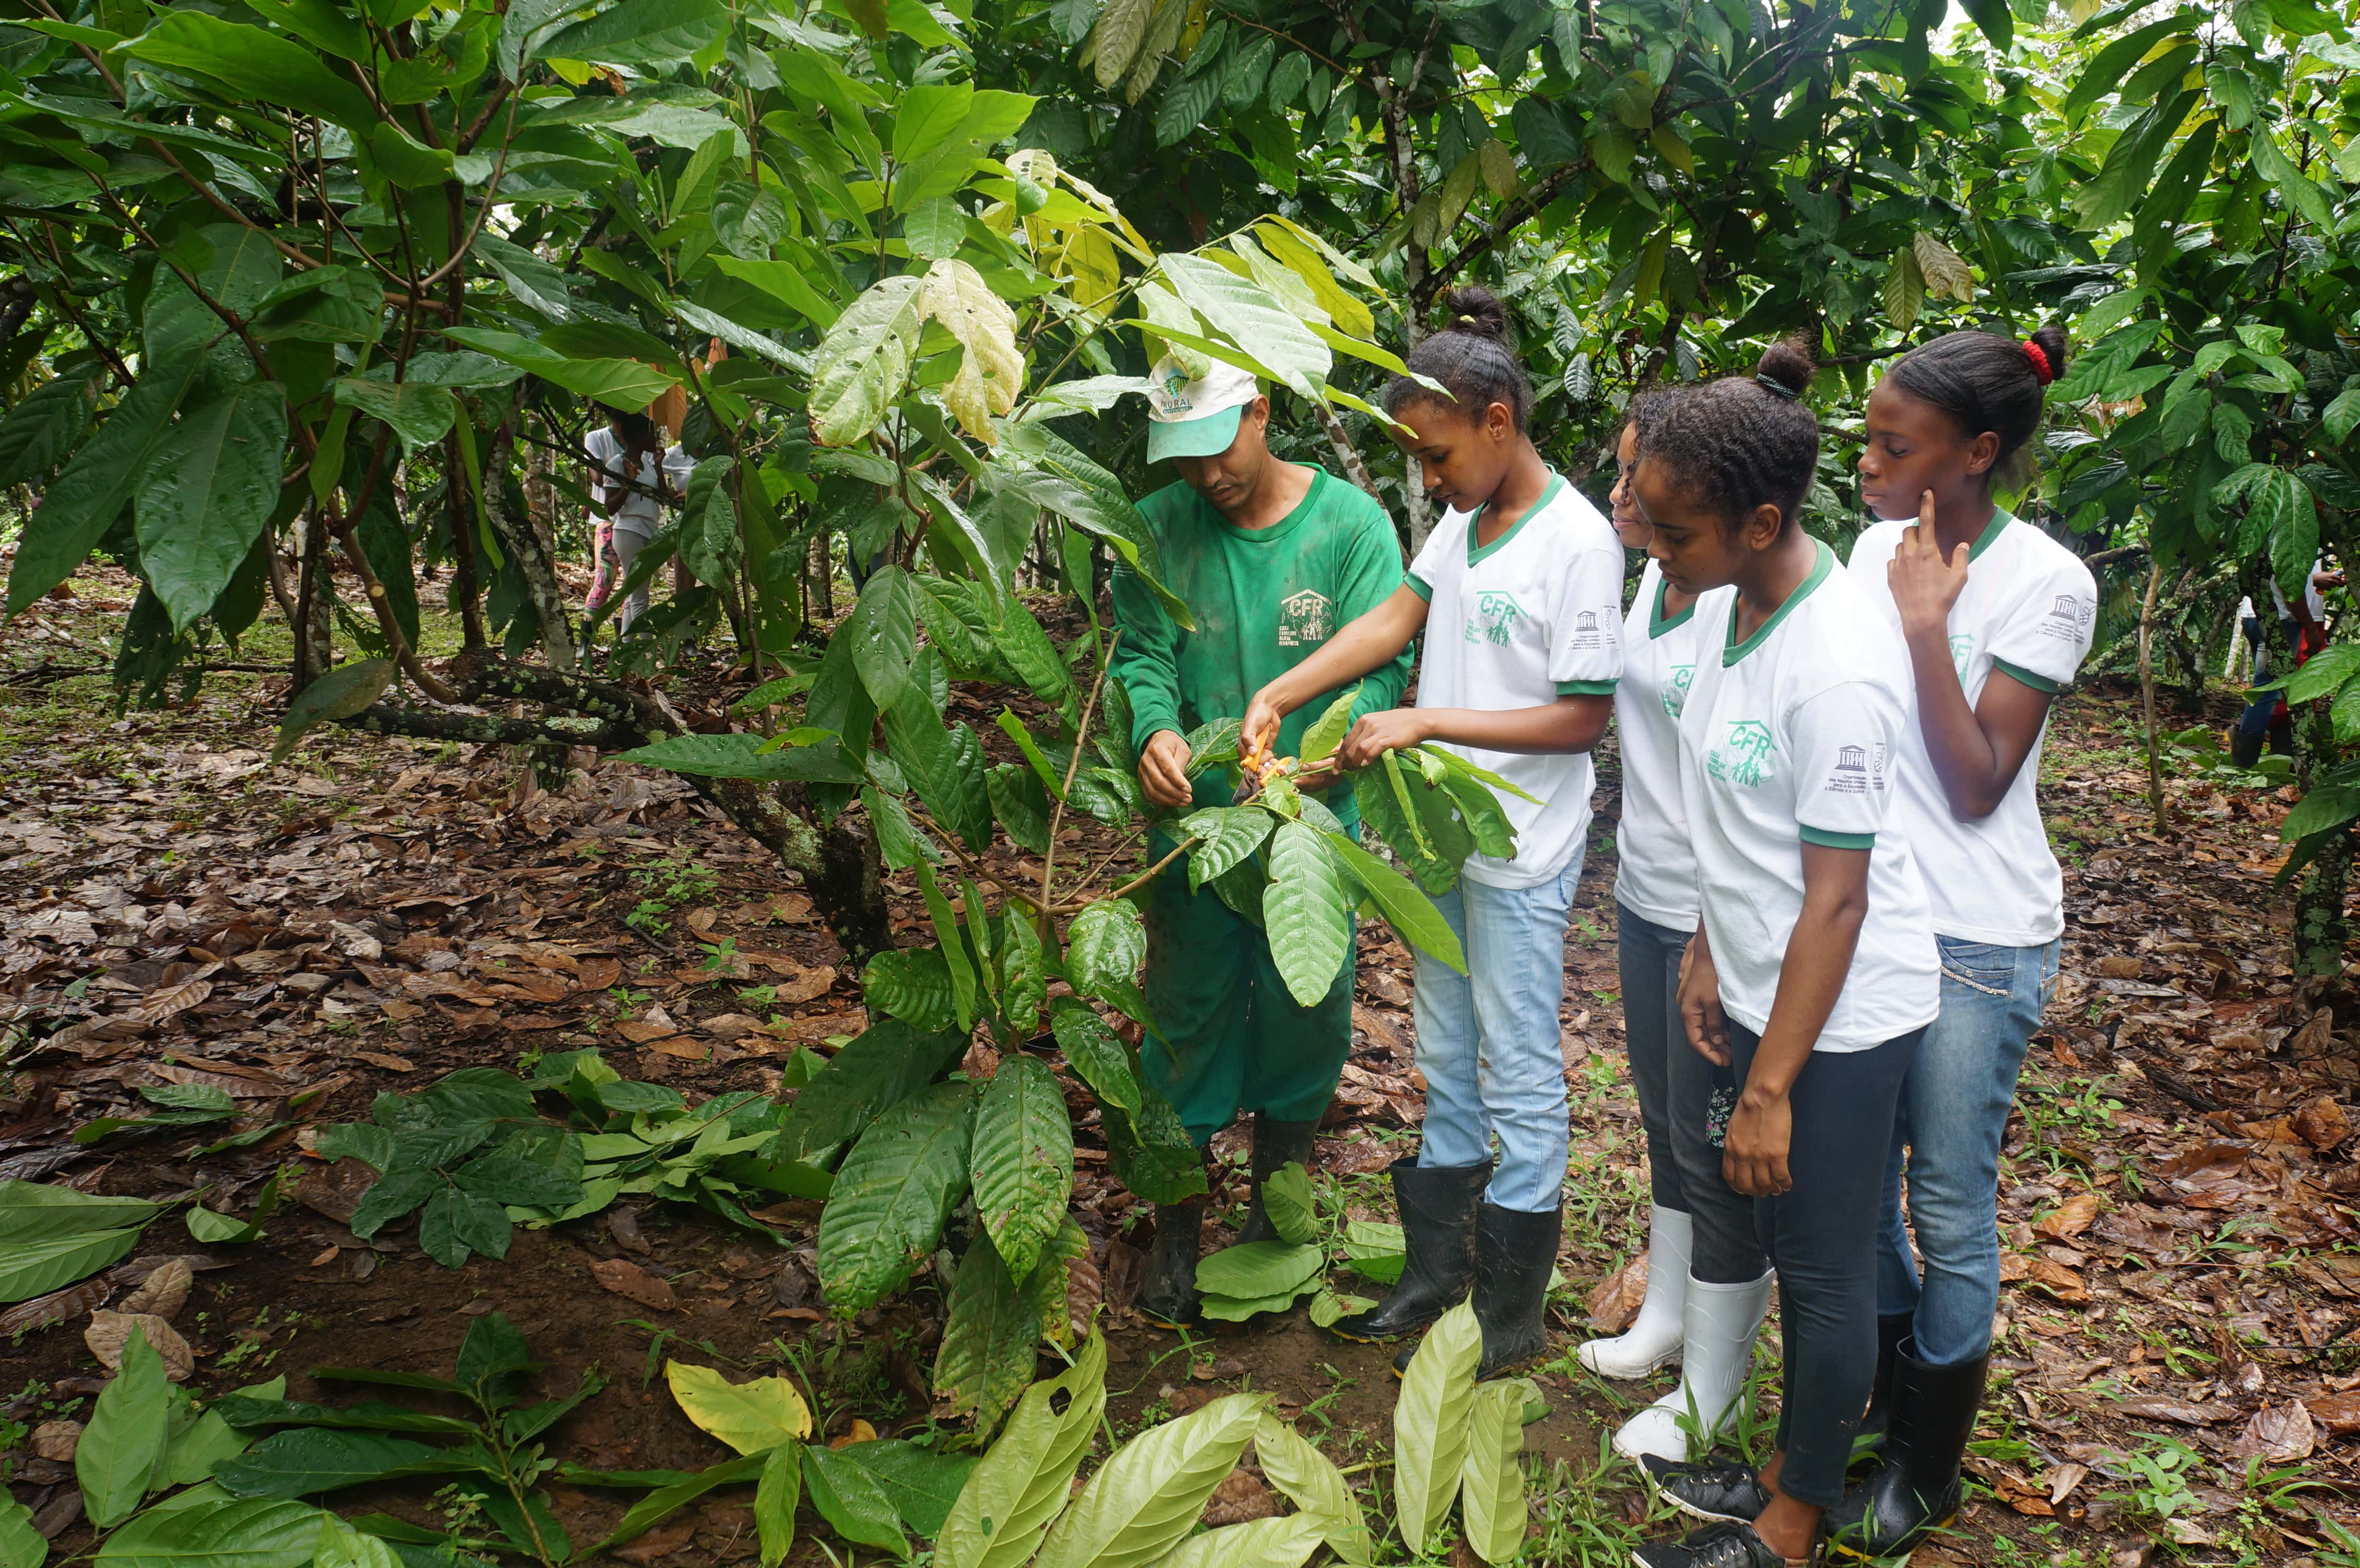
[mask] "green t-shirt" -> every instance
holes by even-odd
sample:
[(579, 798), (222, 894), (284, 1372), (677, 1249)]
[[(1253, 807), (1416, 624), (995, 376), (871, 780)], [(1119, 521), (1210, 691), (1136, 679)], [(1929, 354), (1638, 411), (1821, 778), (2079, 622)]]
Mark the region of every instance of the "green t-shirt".
[[(1118, 567), (1111, 583), (1114, 614), (1123, 631), (1111, 667), (1128, 688), (1135, 716), (1135, 745), (1165, 728), (1185, 735), (1205, 722), (1241, 717), (1254, 691), (1309, 655), (1344, 625), (1383, 602), (1403, 582), (1402, 558), (1393, 528), (1382, 507), (1362, 490), (1316, 468), (1310, 490), (1288, 516), (1262, 530), (1240, 528), (1185, 483), (1174, 483), (1142, 500), (1139, 508), (1159, 545), (1164, 584), (1191, 609), (1196, 630), (1181, 630), (1135, 575)], [(1354, 715), (1395, 707), (1411, 667), (1407, 649), (1363, 680)], [(1326, 692), (1288, 717), (1281, 726), (1277, 756), (1295, 755), (1302, 734), (1333, 698)], [(1217, 768), (1197, 778), (1196, 805), (1228, 804), (1231, 785)], [(1348, 780), (1328, 794), (1327, 803), (1341, 815), (1351, 808)]]

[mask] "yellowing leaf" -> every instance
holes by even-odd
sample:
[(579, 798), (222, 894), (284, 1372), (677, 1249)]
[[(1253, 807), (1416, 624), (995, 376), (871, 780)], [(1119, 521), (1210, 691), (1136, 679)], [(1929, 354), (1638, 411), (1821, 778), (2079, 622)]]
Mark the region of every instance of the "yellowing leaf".
[(1373, 338), (1375, 328), (1372, 313), (1361, 300), (1342, 288), (1322, 260), (1318, 252), (1275, 222), (1264, 221), (1254, 231), (1270, 256), (1294, 272), (1308, 286), (1313, 295), (1338, 330), (1363, 341)]
[(774, 1448), (782, 1441), (807, 1438), (812, 1429), (811, 1415), (802, 1398), (788, 1380), (774, 1376), (735, 1385), (710, 1367), (668, 1360), (666, 1379), (677, 1402), (695, 1425), (743, 1454), (751, 1455)]
[(943, 403), (969, 433), (989, 445), (998, 440), (990, 419), (1012, 411), (1023, 381), (1023, 357), (1015, 342), (1015, 316), (974, 267), (955, 258), (934, 262), (923, 278), (920, 301), (922, 314), (941, 323), (965, 350), (958, 373), (943, 389)]
[(1937, 298), (1949, 298), (1962, 302), (1971, 301), (1974, 291), (1971, 267), (1966, 260), (1940, 239), (1921, 231), (1915, 235), (1913, 248), (1928, 293)]
[(1101, 89), (1111, 89), (1140, 54), (1154, 0), (1109, 0), (1098, 18), (1093, 39), (1097, 79)]
[(1109, 302), (1120, 287), (1120, 256), (1114, 241), (1102, 228), (1088, 225), (1075, 232), (1064, 249), (1064, 261), (1071, 280), (1070, 294), (1076, 306), (1096, 310)]

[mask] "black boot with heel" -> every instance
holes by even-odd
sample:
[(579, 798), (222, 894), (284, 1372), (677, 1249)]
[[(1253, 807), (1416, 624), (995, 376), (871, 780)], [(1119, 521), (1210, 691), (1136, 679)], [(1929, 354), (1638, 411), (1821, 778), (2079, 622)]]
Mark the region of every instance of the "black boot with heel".
[(1465, 1167), (1420, 1168), (1413, 1157), (1396, 1160), (1390, 1171), (1407, 1253), (1403, 1272), (1393, 1291), (1371, 1311), (1338, 1320), (1331, 1330), (1341, 1337), (1366, 1343), (1421, 1331), (1467, 1298), (1475, 1279), (1477, 1214), (1494, 1167), (1489, 1162)]

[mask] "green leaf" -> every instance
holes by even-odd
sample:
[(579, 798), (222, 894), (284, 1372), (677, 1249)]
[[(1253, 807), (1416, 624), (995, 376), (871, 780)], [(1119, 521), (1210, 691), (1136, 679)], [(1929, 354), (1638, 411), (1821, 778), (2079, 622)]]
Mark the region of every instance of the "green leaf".
[(366, 93), (302, 46), (257, 27), (243, 25), (199, 11), (170, 11), (159, 16), (145, 33), (124, 46), (124, 53), (167, 68), (213, 80), (229, 89), (230, 100), (270, 103), (330, 120), (364, 136), (380, 121)]
[(993, 815), (1011, 840), (1036, 855), (1046, 854), (1050, 809), (1046, 794), (1033, 770), (1017, 764), (997, 764), (987, 773), (986, 781)]
[(1065, 974), (1068, 980), (1077, 991), (1098, 995), (1106, 986), (1134, 985), (1146, 952), (1145, 930), (1137, 908), (1124, 899), (1098, 899), (1086, 906), (1073, 920), (1066, 937)]
[(1462, 945), (1437, 907), (1407, 878), (1343, 834), (1329, 833), (1322, 834), (1355, 881), (1398, 934), (1415, 947), (1460, 974), (1468, 972)]
[(1258, 1315), (1289, 1311), (1303, 1293), (1313, 1288), (1306, 1286), (1304, 1290), (1285, 1290), (1267, 1296), (1234, 1298), (1206, 1290), (1200, 1298), (1200, 1312), (1208, 1320), (1242, 1323)]
[(835, 1451), (840, 1458), (858, 1464), (877, 1478), (909, 1531), (927, 1540), (938, 1536), (978, 1461), (974, 1458), (943, 1453), (913, 1441), (880, 1440), (847, 1444)]
[(1351, 708), (1360, 692), (1358, 685), (1338, 694), (1316, 722), (1306, 729), (1301, 738), (1299, 755), (1305, 764), (1320, 760), (1331, 755), (1341, 742), (1352, 724)]
[(2360, 816), (2360, 788), (2342, 785), (2322, 785), (2312, 788), (2289, 812), (2281, 827), (2281, 842), (2294, 843), (2331, 829), (2338, 828)]
[(1317, 1238), (1317, 1225), (1314, 1195), (1309, 1175), (1301, 1163), (1291, 1160), (1265, 1180), (1261, 1190), (1266, 1214), (1283, 1240), (1297, 1244), (1309, 1244)]
[(1205, 807), (1181, 819), (1182, 833), (1205, 841), (1189, 852), (1188, 871), (1192, 893), (1252, 855), (1269, 836), (1276, 822), (1271, 813), (1257, 807)]
[(1272, 841), (1269, 886), (1264, 896), (1263, 908), (1273, 963), (1297, 1005), (1313, 1007), (1326, 997), (1347, 964), (1351, 943), (1349, 913), (1337, 864), (1318, 831), (1296, 821), (1278, 825)]
[(446, 1184), (428, 1199), (420, 1216), (418, 1237), (421, 1249), (444, 1266), (454, 1269), (464, 1265), (472, 1252), (497, 1259), (505, 1257), (512, 1237), (512, 1226), (502, 1205)]
[[(1021, 1394), (1034, 1369), (1041, 1333), (1040, 1313), (1022, 1278), (1012, 1274), (988, 1236), (977, 1237), (960, 1261), (950, 1294), (949, 1312), (934, 1372), (934, 1391), (956, 1411), (974, 1417), (978, 1432), (988, 1432)], [(1039, 1267), (1055, 1268), (1062, 1282), (1061, 1260), (1053, 1258)]]
[(1053, 1073), (1038, 1060), (1018, 1051), (1006, 1055), (978, 1102), (969, 1171), (978, 1214), (1009, 1274), (1017, 1280), (1028, 1276), (1063, 1224), (1074, 1177), (1074, 1149), (1069, 1115)]
[(9, 577), (7, 613), (12, 617), (72, 575), (155, 472), (154, 454), (172, 435), (171, 418), (205, 366), (202, 357), (191, 354), (169, 365), (148, 367), (93, 437), (82, 444), (61, 474), (44, 490), (42, 504), (25, 522)]
[(469, 1467), (464, 1460), (453, 1464), (439, 1448), (375, 1432), (299, 1427), (271, 1434), (240, 1456), (218, 1466), (213, 1477), (225, 1494), (237, 1498), (290, 1497), (311, 1495), (394, 1476)]
[(761, 1568), (777, 1568), (792, 1547), (801, 1488), (801, 1444), (791, 1441), (779, 1443), (766, 1456), (759, 1483), (754, 1506)]
[(735, 1384), (711, 1367), (671, 1359), (664, 1367), (667, 1384), (679, 1406), (694, 1424), (742, 1454), (758, 1455), (789, 1441), (809, 1437), (814, 1422), (804, 1401), (789, 1378), (774, 1376)]
[(2331, 694), (2360, 672), (2360, 643), (2336, 643), (2326, 648), (2300, 666), (2285, 684), (2285, 700), (2290, 703), (2304, 702)]
[(1328, 346), (1273, 295), (1212, 261), (1183, 253), (1169, 253), (1161, 257), (1160, 268), (1180, 298), (1224, 334), (1264, 373), (1306, 398), (1320, 398), (1333, 361)]
[(825, 783), (853, 783), (858, 779), (833, 735), (809, 745), (788, 746), (772, 750), (760, 734), (733, 732), (720, 735), (682, 734), (619, 754), (619, 759), (697, 776)]
[(1995, 50), (2005, 57), (2012, 48), (2014, 17), (2008, 0), (1962, 0), (1963, 8)]
[(135, 1232), (161, 1212), (158, 1205), (143, 1200), (84, 1193), (73, 1188), (10, 1178), (0, 1181), (0, 1247), (14, 1247), (31, 1241), (89, 1236), (98, 1232), (128, 1229)]
[(312, 728), (355, 716), (368, 708), (392, 683), (399, 670), (394, 659), (377, 657), (344, 664), (311, 681), (290, 702), (269, 759), (275, 764), (285, 760)]
[(632, 358), (571, 358), (517, 333), (481, 328), (446, 328), (442, 335), (524, 369), (577, 396), (627, 408), (642, 406), (679, 383), (677, 376)]
[(971, 1029), (976, 1018), (978, 974), (961, 924), (938, 883), (932, 866), (923, 858), (914, 866), (921, 893), (940, 945), (938, 949), (951, 988), (956, 1023), (962, 1031)]
[(878, 953), (864, 968), (862, 977), (867, 1004), (914, 1028), (934, 1032), (951, 1032), (958, 1029), (958, 1008), (950, 972), (942, 949), (937, 947), (890, 951)]
[(1055, 1377), (1034, 1384), (1023, 1393), (999, 1439), (967, 1478), (935, 1540), (936, 1568), (1020, 1568), (1030, 1560), (1051, 1523), (1066, 1506), (1071, 1480), (1094, 1439), (1105, 1404), (1106, 1346), (1102, 1335), (1093, 1333), (1071, 1368)]
[(1395, 1520), (1404, 1541), (1415, 1552), (1430, 1552), (1459, 1488), (1476, 1386), (1474, 1377), (1481, 1356), (1481, 1334), (1470, 1305), (1464, 1302), (1443, 1314), (1421, 1343), (1404, 1377), (1393, 1417)]
[(1052, 1029), (1068, 1064), (1103, 1105), (1136, 1115), (1143, 1106), (1142, 1092), (1122, 1042), (1088, 1005), (1074, 996), (1058, 996), (1049, 1003)]
[(335, 383), (335, 400), (383, 422), (399, 437), (405, 456), (438, 443), (450, 430), (458, 411), (453, 393), (445, 387), (410, 383), (394, 384), (358, 377), (344, 377)]
[(906, 1559), (910, 1550), (891, 1499), (875, 1475), (856, 1462), (847, 1461), (825, 1447), (806, 1446), (803, 1453), (806, 1490), (815, 1510), (847, 1541), (885, 1550)]
[(1231, 1472), (1266, 1408), (1267, 1395), (1240, 1393), (1223, 1397), (1180, 1419), (1151, 1428), (1113, 1454), (1085, 1486), (1044, 1541), (1035, 1568), (1143, 1568), (1175, 1548), (1193, 1529), (1214, 1488)]
[(2191, 29), (2197, 19), (2198, 13), (2191, 9), (2141, 27), (2116, 39), (2099, 51), (2074, 83), (2058, 112), (2068, 123), (2077, 120), (2097, 100), (2114, 90), (2134, 65), (2145, 59), (2158, 42), (2176, 33)]
[(1314, 1521), (1340, 1561), (1362, 1568), (1371, 1562), (1371, 1538), (1357, 1497), (1338, 1467), (1292, 1427), (1265, 1413), (1257, 1428), (1253, 1444), (1265, 1481), (1294, 1502), (1302, 1517)]
[(1224, 1248), (1203, 1259), (1198, 1268), (1196, 1282), (1200, 1290), (1242, 1300), (1271, 1297), (1304, 1290), (1317, 1283), (1325, 1271), (1325, 1256), (1318, 1247), (1283, 1241), (1251, 1242)]
[(2360, 383), (2346, 387), (2329, 403), (2322, 414), (2322, 426), (2337, 443), (2346, 441), (2355, 426), (2360, 426)]
[(1523, 1388), (1512, 1380), (1484, 1384), (1475, 1391), (1469, 1421), (1466, 1450), (1460, 1472), (1466, 1542), (1487, 1564), (1503, 1564), (1516, 1558), (1528, 1533), (1524, 1474), (1518, 1458), (1523, 1445)]
[(530, 50), (533, 57), (596, 61), (612, 65), (660, 64), (686, 60), (720, 38), (729, 25), (729, 12), (720, 0), (624, 0), (545, 37)]
[(915, 658), (919, 592), (911, 577), (897, 565), (886, 564), (870, 576), (844, 626), (844, 634), (851, 638), (851, 659), (863, 684), (880, 710), (891, 708), (910, 679)]
[(819, 1271), (830, 1305), (843, 1313), (862, 1311), (901, 1284), (934, 1248), (950, 1209), (966, 1190), (971, 1090), (966, 1083), (947, 1083), (929, 1086), (884, 1113), (853, 1148), (838, 1172), (819, 1227), (817, 1244)]
[(319, 1508), (289, 1499), (222, 1500), (218, 1495), (192, 1501), (196, 1494), (184, 1494), (170, 1506), (148, 1509), (109, 1537), (95, 1557), (96, 1568), (303, 1568), (313, 1563), (326, 1516)]
[(116, 1374), (101, 1391), (75, 1451), (74, 1465), (86, 1515), (98, 1529), (109, 1529), (132, 1517), (145, 1497), (148, 1481), (167, 1446), (172, 1403), (169, 1386), (160, 1357), (148, 1343), (143, 1326), (134, 1323)]
[(581, 1181), (542, 1159), (529, 1160), (511, 1153), (494, 1153), (470, 1161), (452, 1173), (458, 1187), (475, 1196), (498, 1204), (565, 1210), (581, 1201), (584, 1194)]
[(47, 380), (21, 400), (0, 421), (0, 487), (38, 483), (69, 457), (89, 431), (95, 415), (102, 367), (94, 364)]
[(0, 1497), (0, 1568), (41, 1568), (49, 1551), (49, 1541), (34, 1526), (34, 1516), (29, 1508), (11, 1497)]
[(1189, 1539), (1160, 1561), (1157, 1568), (1298, 1568), (1322, 1542), (1320, 1522), (1306, 1514), (1261, 1519), (1212, 1530)]
[(814, 441), (824, 446), (849, 446), (866, 435), (901, 397), (920, 332), (919, 278), (905, 276), (882, 279), (858, 297), (829, 329), (814, 356), (814, 384), (808, 403)]
[(605, 1540), (586, 1549), (578, 1555), (585, 1562), (646, 1531), (663, 1519), (704, 1495), (721, 1486), (756, 1482), (764, 1471), (767, 1455), (758, 1454), (741, 1457), (713, 1465), (683, 1480), (653, 1491), (635, 1504)]
[(57, 1290), (116, 1262), (130, 1252), (141, 1234), (136, 1227), (118, 1230), (82, 1232), (6, 1243), (0, 1252), (0, 1302), (25, 1301)]
[(1053, 706), (1062, 702), (1073, 687), (1065, 661), (1032, 614), (1011, 598), (1003, 607), (1002, 618), (995, 635), (995, 644), (1009, 664), (1033, 694)]
[(248, 1243), (260, 1239), (263, 1233), (257, 1225), (199, 1205), (193, 1205), (184, 1214), (184, 1222), (191, 1236), (197, 1241), (208, 1245), (238, 1244)]

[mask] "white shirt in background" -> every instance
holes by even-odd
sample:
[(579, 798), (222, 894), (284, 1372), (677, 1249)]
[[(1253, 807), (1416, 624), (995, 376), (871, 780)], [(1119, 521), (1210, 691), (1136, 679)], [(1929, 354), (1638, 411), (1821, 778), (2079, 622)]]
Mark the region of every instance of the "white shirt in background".
[[(604, 502), (617, 528), (652, 537), (661, 528), (661, 506), (651, 495), (604, 482), (606, 478), (629, 474), (622, 440), (608, 425), (590, 431), (585, 441), (585, 452), (594, 471), (594, 491)], [(650, 492), (658, 488), (660, 479), (668, 479), (674, 493), (683, 493), (695, 463), (675, 443), (664, 452), (660, 462), (644, 457), (634, 478)]]
[(1623, 626), (1624, 668), (1615, 693), (1622, 780), (1615, 898), (1634, 913), (1661, 927), (1692, 932), (1699, 918), (1697, 869), (1679, 778), (1679, 719), (1699, 664), (1707, 652), (1717, 659), (1732, 589), (1713, 590), (1667, 619), (1662, 612), (1666, 585), (1656, 562), (1648, 561)]

